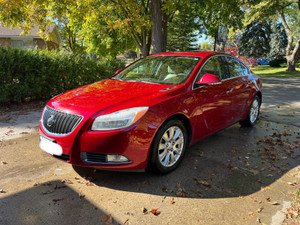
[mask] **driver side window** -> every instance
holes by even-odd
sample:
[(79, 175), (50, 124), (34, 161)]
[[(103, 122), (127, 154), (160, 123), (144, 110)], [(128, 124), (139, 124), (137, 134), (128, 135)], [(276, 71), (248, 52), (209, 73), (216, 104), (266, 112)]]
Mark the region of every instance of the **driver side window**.
[(222, 77), (225, 75), (224, 70), (222, 64), (221, 58), (218, 56), (217, 56), (208, 60), (208, 61), (201, 70), (196, 81), (197, 81), (201, 80), (202, 76), (208, 73), (219, 77), (221, 80), (225, 78), (226, 77)]

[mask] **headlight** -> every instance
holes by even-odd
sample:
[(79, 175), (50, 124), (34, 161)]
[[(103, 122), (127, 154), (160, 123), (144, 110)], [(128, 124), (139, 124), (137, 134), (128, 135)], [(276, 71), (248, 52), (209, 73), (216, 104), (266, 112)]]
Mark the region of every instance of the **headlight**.
[(136, 122), (147, 112), (148, 108), (149, 107), (135, 107), (137, 108), (132, 108), (123, 110), (109, 114), (100, 116), (95, 119), (92, 125), (92, 130), (97, 131), (102, 131), (122, 129), (128, 127)]

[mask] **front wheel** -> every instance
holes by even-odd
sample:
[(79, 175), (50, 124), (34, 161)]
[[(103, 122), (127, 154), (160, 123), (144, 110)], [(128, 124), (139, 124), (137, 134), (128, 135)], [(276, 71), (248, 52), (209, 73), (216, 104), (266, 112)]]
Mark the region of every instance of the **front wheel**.
[(188, 136), (187, 129), (181, 121), (177, 120), (170, 120), (163, 125), (159, 130), (155, 137), (151, 148), (151, 152), (149, 160), (149, 168), (153, 171), (159, 173), (164, 173), (162, 174), (168, 173), (172, 171), (179, 165), (182, 160), (185, 151), (188, 145)]
[(260, 99), (256, 94), (255, 97), (253, 99), (246, 119), (240, 122), (241, 125), (247, 127), (252, 127), (257, 122), (260, 111), (260, 107), (261, 103)]

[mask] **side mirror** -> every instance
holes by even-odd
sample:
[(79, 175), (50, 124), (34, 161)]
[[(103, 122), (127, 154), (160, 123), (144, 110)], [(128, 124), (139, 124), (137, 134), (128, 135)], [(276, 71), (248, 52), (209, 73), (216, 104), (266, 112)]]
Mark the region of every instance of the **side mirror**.
[(201, 79), (199, 80), (201, 81), (197, 81), (196, 84), (197, 86), (210, 85), (217, 84), (221, 82), (220, 78), (219, 77), (212, 74), (206, 73), (208, 74), (203, 75)]
[(124, 69), (120, 69), (116, 71), (114, 75), (116, 75), (122, 71)]

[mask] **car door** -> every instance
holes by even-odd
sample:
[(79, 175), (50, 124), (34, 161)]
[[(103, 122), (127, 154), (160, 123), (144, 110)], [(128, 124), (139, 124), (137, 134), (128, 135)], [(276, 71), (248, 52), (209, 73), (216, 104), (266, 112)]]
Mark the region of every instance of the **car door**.
[(230, 77), (223, 81), (227, 83), (227, 88), (226, 92), (228, 96), (232, 98), (232, 104), (231, 113), (233, 117), (233, 122), (236, 122), (240, 120), (242, 115), (244, 115), (246, 104), (249, 97), (250, 92), (248, 82), (247, 84), (247, 79), (246, 68), (240, 61), (230, 56), (223, 56), (223, 60), (225, 60), (225, 64), (224, 64), (227, 69)]
[[(231, 96), (226, 93), (227, 87), (227, 83), (222, 81), (216, 84), (197, 87), (197, 89), (195, 86), (193, 92), (198, 111), (202, 111), (196, 114), (202, 114), (205, 123), (208, 129), (213, 132), (221, 129), (225, 127), (232, 121), (231, 110), (232, 104), (232, 100)], [(200, 80), (202, 76), (208, 73), (218, 76), (221, 80), (226, 78), (227, 74), (223, 65), (222, 61), (221, 56), (213, 56), (206, 62), (200, 71), (196, 79), (196, 82)]]

